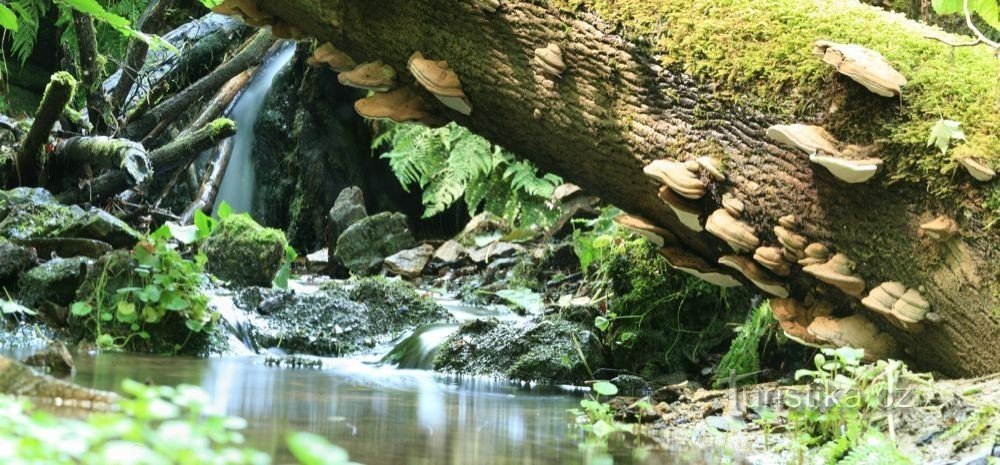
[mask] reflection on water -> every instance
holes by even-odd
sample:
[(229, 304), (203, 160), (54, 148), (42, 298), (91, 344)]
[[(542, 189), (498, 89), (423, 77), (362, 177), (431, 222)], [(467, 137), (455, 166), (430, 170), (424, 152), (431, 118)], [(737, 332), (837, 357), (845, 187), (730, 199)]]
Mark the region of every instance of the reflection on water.
[[(125, 377), (165, 385), (198, 384), (212, 396), (219, 413), (241, 416), (249, 420), (248, 441), (254, 446), (278, 456), (276, 463), (288, 463), (282, 447), (282, 433), (293, 430), (313, 431), (348, 449), (353, 460), (369, 465), (410, 464), (546, 464), (611, 463), (603, 460), (593, 461), (579, 447), (566, 410), (578, 405), (579, 396), (555, 389), (527, 388), (479, 379), (457, 379), (423, 371), (380, 368), (350, 360), (328, 359), (323, 370), (301, 370), (266, 367), (260, 357), (236, 357), (201, 359), (105, 354), (96, 357), (78, 356), (76, 383), (103, 389), (116, 389)], [(629, 452), (623, 449), (613, 463), (631, 463)]]

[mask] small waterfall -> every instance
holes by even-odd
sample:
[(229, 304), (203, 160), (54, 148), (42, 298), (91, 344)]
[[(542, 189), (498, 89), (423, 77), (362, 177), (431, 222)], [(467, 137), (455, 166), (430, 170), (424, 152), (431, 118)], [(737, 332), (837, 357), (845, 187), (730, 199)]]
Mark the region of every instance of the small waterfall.
[(265, 62), (245, 91), (238, 98), (228, 115), (237, 123), (238, 131), (233, 140), (233, 152), (225, 174), (213, 210), (213, 214), (223, 201), (227, 202), (236, 213), (249, 212), (253, 207), (255, 179), (254, 167), (251, 156), (256, 136), (254, 126), (275, 77), (292, 59), (296, 48), (294, 43), (290, 43)]
[(231, 295), (224, 295), (218, 294), (211, 297), (210, 305), (220, 313), (220, 322), (222, 323), (230, 350), (233, 351), (232, 355), (253, 355), (259, 352), (257, 345), (252, 333), (254, 324), (248, 314), (236, 306)]
[(433, 360), (444, 341), (460, 327), (456, 324), (435, 324), (421, 327), (397, 344), (393, 348), (380, 362), (384, 364), (394, 365), (401, 369), (433, 369)]

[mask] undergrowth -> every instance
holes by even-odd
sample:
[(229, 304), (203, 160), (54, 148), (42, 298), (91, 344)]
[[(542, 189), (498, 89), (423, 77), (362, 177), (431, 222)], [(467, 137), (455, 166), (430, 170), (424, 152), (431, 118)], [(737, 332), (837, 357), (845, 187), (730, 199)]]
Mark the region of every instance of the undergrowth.
[(716, 370), (715, 388), (733, 387), (733, 385), (742, 385), (756, 383), (757, 375), (761, 370), (760, 355), (763, 349), (760, 344), (766, 344), (771, 338), (773, 325), (772, 312), (768, 301), (764, 301), (748, 313), (747, 321), (737, 329), (737, 335), (729, 349), (720, 362)]

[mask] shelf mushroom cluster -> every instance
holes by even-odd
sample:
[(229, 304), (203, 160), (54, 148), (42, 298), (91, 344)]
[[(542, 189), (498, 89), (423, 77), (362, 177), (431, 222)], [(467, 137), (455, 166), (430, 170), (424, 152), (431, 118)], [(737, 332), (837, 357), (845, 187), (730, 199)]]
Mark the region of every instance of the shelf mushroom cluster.
[(930, 311), (931, 307), (929, 303), (917, 289), (908, 289), (900, 282), (885, 282), (872, 290), (862, 301), (863, 305), (874, 312), (881, 315), (889, 322), (905, 331), (914, 333), (922, 331), (924, 321), (937, 321), (940, 316)]
[(216, 13), (231, 16), (238, 16), (248, 25), (255, 27), (261, 27), (270, 26), (273, 35), (278, 38), (299, 40), (306, 37), (305, 33), (296, 27), (275, 16), (269, 14), (263, 11), (259, 8), (257, 0), (224, 0), (221, 4), (212, 8), (212, 11)]

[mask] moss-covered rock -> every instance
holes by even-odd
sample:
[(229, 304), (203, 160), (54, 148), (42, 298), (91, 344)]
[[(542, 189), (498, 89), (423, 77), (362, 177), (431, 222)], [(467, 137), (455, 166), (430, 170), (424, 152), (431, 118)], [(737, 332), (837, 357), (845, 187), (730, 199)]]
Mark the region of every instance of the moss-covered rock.
[(383, 212), (360, 220), (352, 225), (338, 237), (335, 257), (354, 274), (365, 276), (374, 274), (380, 271), (385, 258), (402, 250), (414, 247), (416, 242), (407, 225), (406, 217), (400, 213)]
[(25, 189), (21, 188), (0, 193), (0, 236), (15, 239), (73, 237), (99, 240), (117, 247), (127, 248), (133, 246), (141, 239), (141, 235), (121, 220), (100, 209), (94, 208), (85, 210), (77, 206), (68, 206), (57, 203), (49, 193), (42, 189)]
[(391, 340), (419, 326), (452, 320), (447, 311), (432, 300), (421, 296), (411, 286), (401, 281), (376, 278), (360, 280), (347, 287), (336, 284), (326, 286), (318, 292), (311, 294), (298, 294), (287, 291), (256, 288), (248, 288), (238, 293), (237, 304), (254, 313), (258, 322), (253, 331), (254, 338), (260, 347), (278, 347), (289, 352), (323, 356), (340, 356), (354, 354)]
[(0, 236), (0, 286), (17, 276), (18, 273), (37, 264), (37, 256), (34, 249), (20, 246), (12, 243)]
[(78, 289), (86, 277), (88, 268), (92, 264), (92, 260), (84, 257), (76, 258), (55, 258), (21, 275), (19, 282), (19, 299), (27, 306), (34, 308), (45, 302), (63, 306), (71, 304), (74, 300)]
[[(500, 321), (493, 319), (473, 321), (464, 325), (444, 343), (434, 361), (434, 369), (441, 371), (466, 374), (503, 376), (511, 379), (557, 383), (578, 383), (590, 378), (590, 370), (604, 366), (604, 357), (599, 339), (584, 325), (557, 319), (538, 319), (522, 322)], [(580, 359), (580, 351), (587, 359)]]
[(270, 286), (275, 275), (281, 267), (284, 260), (287, 241), (283, 233), (279, 230), (262, 227), (247, 215), (233, 215), (222, 220), (213, 235), (206, 240), (204, 251), (208, 259), (207, 270), (220, 278), (229, 281), (236, 286)]

